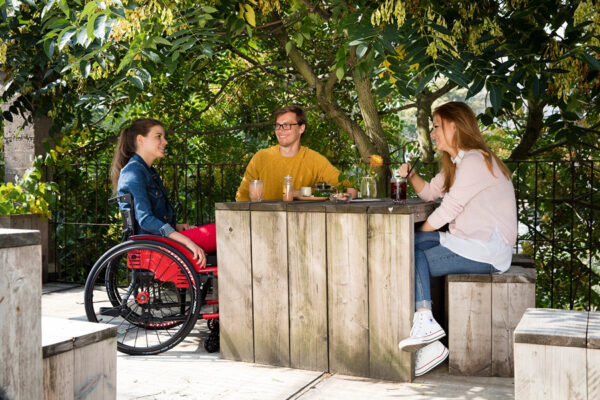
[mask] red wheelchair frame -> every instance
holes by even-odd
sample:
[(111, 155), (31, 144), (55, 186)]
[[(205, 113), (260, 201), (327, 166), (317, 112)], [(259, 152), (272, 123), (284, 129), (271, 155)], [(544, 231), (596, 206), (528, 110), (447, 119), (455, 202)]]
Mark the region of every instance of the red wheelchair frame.
[[(218, 275), (215, 254), (207, 255), (207, 267), (201, 268), (193, 259), (193, 255), (189, 249), (178, 242), (161, 236), (149, 235), (135, 235), (135, 223), (132, 198), (129, 194), (108, 200), (129, 203), (129, 210), (122, 211), (124, 228), (122, 243), (110, 249), (97, 260), (87, 278), (84, 294), (85, 309), (89, 321), (117, 326), (117, 347), (119, 351), (134, 355), (157, 354), (175, 347), (190, 333), (199, 318), (206, 320), (210, 333), (205, 337), (204, 346), (208, 352), (219, 351), (219, 337), (218, 312), (214, 312), (218, 305), (218, 298), (206, 299), (208, 293), (211, 289), (216, 293), (215, 281)], [(213, 305), (213, 312), (200, 313), (203, 305)]]

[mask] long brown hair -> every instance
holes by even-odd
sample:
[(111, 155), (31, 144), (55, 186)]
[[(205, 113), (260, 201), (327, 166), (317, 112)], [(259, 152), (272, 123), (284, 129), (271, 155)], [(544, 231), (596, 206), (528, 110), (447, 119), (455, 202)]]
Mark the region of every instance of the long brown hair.
[[(490, 150), (486, 144), (479, 128), (475, 114), (469, 106), (463, 102), (448, 102), (436, 108), (433, 112), (433, 116), (439, 116), (442, 122), (442, 129), (445, 133), (444, 124), (452, 122), (457, 126), (452, 145), (457, 149), (461, 149), (467, 151), (475, 149), (480, 151), (484, 158), (490, 172), (494, 177), (493, 166), (494, 159), (503, 175), (509, 180), (511, 177), (511, 172), (495, 153)], [(442, 155), (442, 170), (444, 174), (444, 185), (443, 190), (447, 192), (453, 184), (456, 170), (456, 166), (452, 161), (450, 155), (444, 151)]]
[(140, 118), (132, 122), (130, 126), (126, 127), (121, 133), (119, 137), (118, 142), (113, 158), (111, 168), (111, 178), (113, 189), (113, 194), (116, 194), (118, 182), (120, 175), (121, 169), (125, 166), (136, 151), (136, 139), (138, 135), (147, 136), (151, 128), (155, 126), (164, 126), (159, 120), (148, 118)]

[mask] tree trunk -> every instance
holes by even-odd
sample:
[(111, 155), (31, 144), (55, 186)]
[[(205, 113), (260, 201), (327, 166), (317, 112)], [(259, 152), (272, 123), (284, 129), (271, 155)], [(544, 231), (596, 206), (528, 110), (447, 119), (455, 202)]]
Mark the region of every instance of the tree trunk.
[(428, 93), (422, 92), (417, 97), (417, 114), (416, 118), (417, 124), (416, 128), (417, 130), (417, 137), (419, 144), (423, 161), (426, 162), (433, 162), (434, 158), (434, 153), (432, 141), (430, 135), (430, 128), (431, 108), (434, 100)]
[(528, 108), (528, 114), (525, 132), (518, 146), (513, 151), (509, 158), (511, 160), (523, 160), (528, 158), (530, 150), (534, 145), (540, 135), (543, 125), (543, 110), (545, 105), (545, 101), (536, 102), (532, 100), (527, 100)]
[(423, 162), (433, 162), (435, 152), (430, 135), (430, 120), (432, 112), (432, 104), (439, 98), (449, 92), (457, 86), (455, 83), (448, 81), (442, 88), (432, 93), (426, 87), (422, 92), (417, 95), (417, 134), (422, 156)]
[[(365, 75), (361, 75), (356, 69), (353, 73), (353, 77), (358, 96), (359, 104), (365, 127), (366, 134), (375, 147), (376, 153), (382, 157), (384, 162), (383, 166), (377, 169), (377, 189), (378, 197), (389, 196), (388, 189), (389, 191), (388, 183), (391, 177), (389, 146), (381, 122), (371, 87), (371, 80)], [(363, 159), (370, 155), (362, 152), (359, 146), (359, 150)]]

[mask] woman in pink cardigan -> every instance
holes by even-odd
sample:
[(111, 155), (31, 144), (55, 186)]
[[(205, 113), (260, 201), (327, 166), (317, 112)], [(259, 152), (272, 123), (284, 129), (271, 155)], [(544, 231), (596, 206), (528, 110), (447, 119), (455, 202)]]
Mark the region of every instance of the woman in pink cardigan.
[[(415, 375), (419, 376), (429, 371), (447, 358), (449, 350), (438, 340), (445, 336), (445, 332), (432, 316), (429, 276), (470, 273), (481, 274), (502, 273), (510, 267), (513, 246), (516, 240), (517, 230), (516, 202), (509, 169), (486, 145), (479, 129), (475, 115), (469, 106), (461, 102), (449, 102), (435, 109), (433, 113), (433, 128), (431, 135), (438, 150), (442, 152), (441, 171), (429, 182), (424, 181), (416, 172), (410, 172), (408, 179), (420, 198), (427, 201), (443, 198), (440, 206), (433, 212), (415, 235), (415, 312), (410, 336), (399, 343), (400, 350), (415, 352)], [(399, 170), (401, 176), (406, 176), (410, 167), (404, 163)], [(449, 232), (436, 231), (448, 222)]]

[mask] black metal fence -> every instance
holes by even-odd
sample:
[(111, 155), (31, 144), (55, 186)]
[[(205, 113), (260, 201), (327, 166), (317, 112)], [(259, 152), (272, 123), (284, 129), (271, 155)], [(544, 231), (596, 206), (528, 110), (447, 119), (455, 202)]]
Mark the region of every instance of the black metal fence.
[[(534, 256), (537, 266), (537, 306), (558, 308), (593, 309), (600, 305), (600, 231), (595, 227), (600, 211), (600, 160), (578, 162), (574, 161), (555, 160), (551, 161), (527, 161), (506, 163), (514, 171), (513, 178), (518, 205), (519, 227), (518, 251)], [(102, 253), (120, 241), (120, 216), (116, 206), (108, 206), (107, 200), (111, 195), (109, 172), (110, 166), (106, 164), (75, 164), (67, 168), (52, 171), (52, 177), (59, 184), (61, 197), (51, 223), (55, 251), (61, 280), (83, 281), (94, 262)], [(199, 225), (214, 221), (214, 202), (233, 201), (245, 166), (238, 163), (219, 164), (161, 164), (158, 168), (180, 217), (179, 220)], [(437, 163), (423, 166), (421, 173), (427, 178), (432, 177), (437, 170)]]

